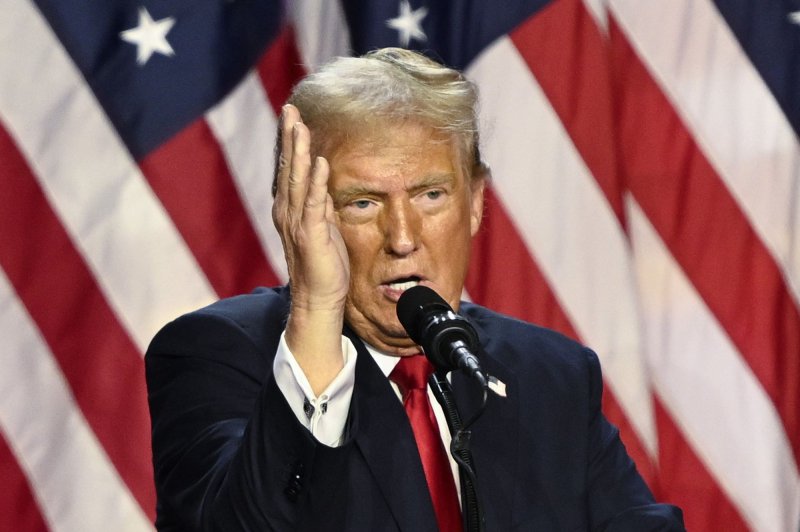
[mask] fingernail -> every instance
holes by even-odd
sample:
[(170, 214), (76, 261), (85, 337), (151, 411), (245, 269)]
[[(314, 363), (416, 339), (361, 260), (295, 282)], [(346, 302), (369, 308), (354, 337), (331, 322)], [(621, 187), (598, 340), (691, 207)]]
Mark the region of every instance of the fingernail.
[(284, 121), (289, 108), (289, 104), (284, 104), (281, 109), (281, 113), (280, 115), (281, 121)]

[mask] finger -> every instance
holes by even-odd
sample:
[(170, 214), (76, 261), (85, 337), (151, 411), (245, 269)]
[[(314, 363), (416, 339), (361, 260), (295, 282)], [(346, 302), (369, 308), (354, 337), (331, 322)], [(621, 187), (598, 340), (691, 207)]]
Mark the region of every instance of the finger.
[(328, 186), (329, 168), (327, 160), (322, 157), (316, 157), (315, 164), (312, 171), (304, 208), (303, 213), (303, 220), (307, 223), (320, 223), (326, 221), (326, 207), (328, 195)]
[(281, 117), (281, 122), (278, 129), (280, 150), (278, 154), (278, 163), (276, 199), (283, 200), (287, 197), (288, 191), (288, 179), (291, 168), (291, 160), (293, 144), (293, 134), (294, 124), (301, 120), (298, 109), (292, 105), (288, 104), (283, 107)]
[(335, 209), (333, 199), (331, 195), (327, 194), (326, 200), (326, 204), (325, 217), (327, 222), (332, 225), (335, 225), (336, 223)]
[(310, 133), (307, 127), (301, 122), (295, 122), (292, 133), (292, 153), (288, 178), (287, 192), (288, 206), (289, 211), (296, 213), (300, 216), (305, 203), (310, 181), (309, 177), (311, 168), (310, 155)]

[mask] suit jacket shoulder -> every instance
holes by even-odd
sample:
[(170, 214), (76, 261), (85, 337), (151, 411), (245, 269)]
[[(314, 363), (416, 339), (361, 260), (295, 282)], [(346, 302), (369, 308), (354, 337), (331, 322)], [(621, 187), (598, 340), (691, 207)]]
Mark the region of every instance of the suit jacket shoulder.
[[(684, 530), (679, 508), (656, 503), (625, 450), (616, 428), (609, 423), (601, 411), (603, 385), (599, 359), (592, 350), (554, 331), (512, 318), (471, 303), (463, 303), (460, 312), (474, 324), (481, 340), (481, 359), (485, 370), (506, 383), (507, 397), (490, 396), (484, 415), (475, 425), (473, 432), (475, 460), (480, 468), (480, 484), (493, 486), (491, 512), (507, 512), (508, 516), (496, 515), (496, 519), (527, 529), (578, 530)], [(501, 454), (500, 449), (511, 450), (512, 461)], [(463, 391), (466, 387), (463, 382), (454, 382)]]

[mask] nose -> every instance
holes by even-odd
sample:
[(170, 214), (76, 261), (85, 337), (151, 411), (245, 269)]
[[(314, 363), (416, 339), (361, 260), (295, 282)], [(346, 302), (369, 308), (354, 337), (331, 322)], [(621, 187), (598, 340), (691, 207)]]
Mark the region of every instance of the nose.
[(404, 199), (388, 204), (383, 228), (386, 253), (397, 256), (405, 256), (411, 254), (418, 248), (420, 240), (421, 222), (420, 217), (408, 200)]

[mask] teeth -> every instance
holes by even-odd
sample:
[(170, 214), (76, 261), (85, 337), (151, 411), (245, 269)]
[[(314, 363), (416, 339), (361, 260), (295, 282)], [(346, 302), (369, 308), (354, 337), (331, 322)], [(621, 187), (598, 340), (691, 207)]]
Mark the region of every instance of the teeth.
[(390, 287), (395, 290), (406, 290), (410, 288), (418, 285), (420, 282), (413, 280), (411, 281), (389, 283)]

